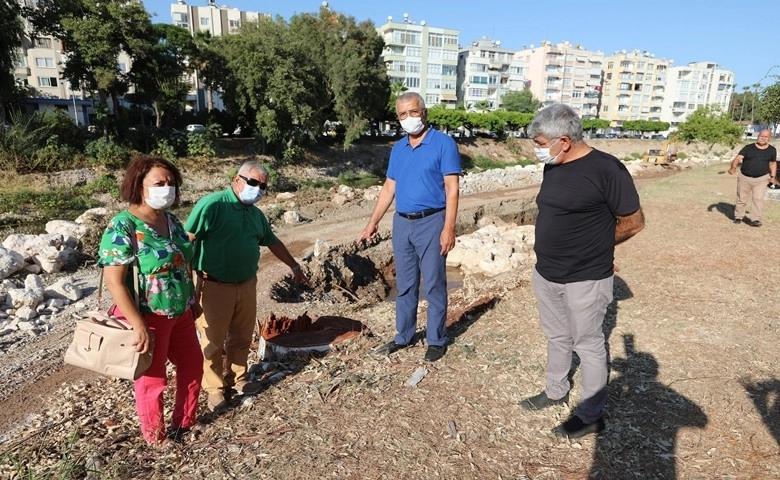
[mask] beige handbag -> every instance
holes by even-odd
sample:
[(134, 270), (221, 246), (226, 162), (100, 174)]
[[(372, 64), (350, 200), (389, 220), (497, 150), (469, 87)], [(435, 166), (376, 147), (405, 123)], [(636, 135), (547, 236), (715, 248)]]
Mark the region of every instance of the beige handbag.
[[(142, 354), (136, 352), (132, 343), (134, 339), (134, 332), (130, 326), (113, 316), (99, 311), (91, 311), (86, 313), (86, 319), (77, 320), (73, 339), (66, 352), (64, 359), (65, 363), (107, 375), (125, 379), (134, 380), (138, 378), (152, 365), (152, 351)], [(138, 290), (139, 292), (137, 257), (133, 264), (132, 273), (134, 281), (135, 305), (139, 305)], [(102, 267), (99, 276), (99, 281), (97, 301), (99, 310), (102, 298), (103, 273)], [(108, 312), (113, 313), (113, 306)]]

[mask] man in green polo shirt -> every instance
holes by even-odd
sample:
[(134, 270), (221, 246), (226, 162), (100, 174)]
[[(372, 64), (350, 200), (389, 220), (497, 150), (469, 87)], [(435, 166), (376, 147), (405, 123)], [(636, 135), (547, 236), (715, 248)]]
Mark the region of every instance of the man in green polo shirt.
[[(295, 282), (307, 283), (307, 278), (284, 244), (275, 236), (265, 215), (253, 205), (261, 199), (267, 187), (268, 172), (257, 162), (246, 162), (240, 168), (227, 189), (209, 194), (196, 203), (184, 226), (195, 245), (196, 250), (193, 265), (196, 276), (196, 296), (200, 301), (203, 311), (197, 322), (204, 359), (204, 373), (201, 387), (208, 393), (208, 407), (212, 412), (226, 405), (226, 395), (232, 389), (241, 394), (254, 394), (260, 390), (260, 385), (247, 379), (248, 356), (257, 314), (256, 289), (260, 247), (265, 245), (280, 260), (291, 268)], [(225, 360), (227, 364), (227, 374), (223, 376)]]

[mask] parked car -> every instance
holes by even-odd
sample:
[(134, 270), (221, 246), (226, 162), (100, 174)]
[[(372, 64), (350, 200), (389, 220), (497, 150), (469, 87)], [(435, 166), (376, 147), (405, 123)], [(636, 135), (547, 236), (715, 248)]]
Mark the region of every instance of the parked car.
[(188, 124), (185, 129), (187, 133), (204, 133), (208, 130), (207, 129), (204, 125), (200, 124)]

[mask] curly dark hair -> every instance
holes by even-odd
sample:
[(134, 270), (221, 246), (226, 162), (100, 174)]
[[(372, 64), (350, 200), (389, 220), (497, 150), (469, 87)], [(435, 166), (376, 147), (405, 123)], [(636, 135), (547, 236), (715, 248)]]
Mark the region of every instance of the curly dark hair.
[(142, 191), (143, 187), (143, 180), (152, 168), (156, 167), (160, 167), (171, 173), (175, 182), (176, 200), (178, 203), (179, 195), (179, 190), (182, 183), (182, 177), (180, 172), (176, 166), (164, 158), (148, 156), (136, 156), (131, 161), (126, 170), (124, 178), (121, 187), (121, 198), (132, 205), (138, 205), (142, 203), (143, 199)]

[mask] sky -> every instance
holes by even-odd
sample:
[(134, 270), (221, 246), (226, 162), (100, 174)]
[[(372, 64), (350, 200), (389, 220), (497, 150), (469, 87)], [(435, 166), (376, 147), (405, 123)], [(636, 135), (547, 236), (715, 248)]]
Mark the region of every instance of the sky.
[[(360, 21), (371, 20), (377, 26), (385, 24), (389, 15), (396, 21), (402, 21), (404, 12), (416, 25), (425, 20), (428, 26), (460, 30), (459, 41), (462, 46), (483, 38), (501, 41), (502, 47), (515, 50), (540, 44), (544, 39), (556, 44), (566, 41), (608, 55), (620, 50), (639, 50), (654, 54), (658, 58), (674, 59), (673, 67), (700, 61), (714, 62), (735, 73), (736, 93), (742, 93), (744, 87), (759, 83), (764, 87), (780, 81), (780, 56), (777, 52), (777, 20), (780, 16), (780, 1), (774, 0), (744, 4), (730, 0), (655, 0), (648, 2), (622, 2), (595, 0), (588, 2), (565, 0), (545, 2), (537, 0), (507, 0), (499, 2), (472, 0), (429, 1), (423, 0), (328, 0), (329, 8)], [(317, 13), (323, 0), (216, 0), (217, 5), (282, 16), (286, 20), (298, 13)], [(142, 0), (154, 23), (170, 23), (170, 0)], [(206, 6), (209, 0), (185, 0), (189, 5)]]

